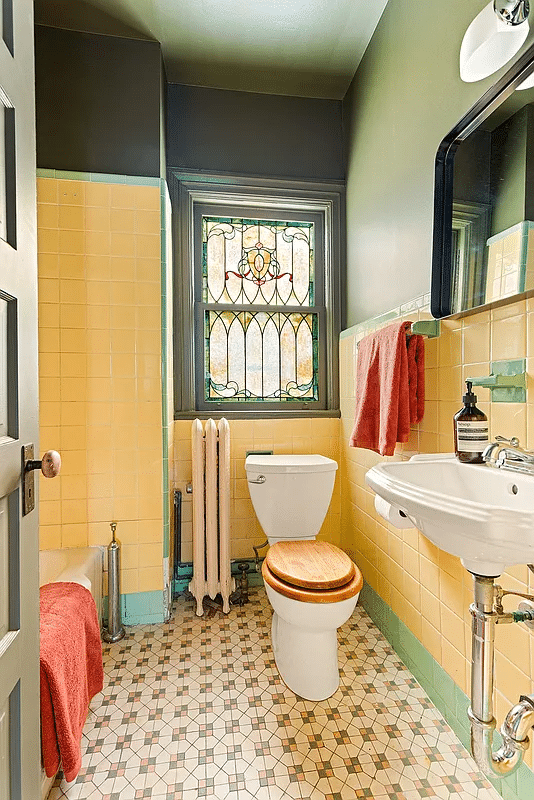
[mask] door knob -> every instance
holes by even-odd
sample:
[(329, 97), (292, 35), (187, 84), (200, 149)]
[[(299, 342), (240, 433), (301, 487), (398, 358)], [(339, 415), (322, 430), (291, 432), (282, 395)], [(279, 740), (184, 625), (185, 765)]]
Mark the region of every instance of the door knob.
[(47, 451), (43, 456), (42, 460), (34, 460), (34, 449), (33, 444), (22, 446), (22, 477), (23, 493), (22, 512), (23, 516), (31, 512), (35, 507), (34, 470), (40, 469), (45, 478), (53, 478), (59, 474), (61, 467), (61, 457), (56, 451), (52, 450)]
[(56, 476), (60, 473), (61, 465), (61, 458), (59, 452), (52, 450), (48, 450), (43, 456), (42, 460), (27, 460), (25, 464), (25, 471), (28, 472), (36, 469), (40, 469), (45, 478), (52, 478)]

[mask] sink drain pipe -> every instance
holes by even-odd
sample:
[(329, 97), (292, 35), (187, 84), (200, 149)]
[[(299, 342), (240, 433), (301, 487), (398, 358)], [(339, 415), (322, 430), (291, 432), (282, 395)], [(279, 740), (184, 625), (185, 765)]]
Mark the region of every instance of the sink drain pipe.
[(496, 586), (494, 578), (474, 575), (474, 602), (471, 606), (472, 628), (471, 706), (468, 711), (471, 727), (471, 747), (474, 758), (481, 771), (488, 777), (506, 777), (516, 771), (521, 764), (529, 744), (528, 732), (534, 725), (534, 695), (522, 696), (519, 702), (509, 711), (501, 728), (502, 744), (498, 751), (493, 751), (493, 741), (496, 722), (493, 713), (494, 655), (495, 625), (501, 623), (526, 622), (534, 619), (534, 611), (503, 612), (502, 597), (506, 594), (519, 594), (512, 592), (503, 592), (501, 588)]

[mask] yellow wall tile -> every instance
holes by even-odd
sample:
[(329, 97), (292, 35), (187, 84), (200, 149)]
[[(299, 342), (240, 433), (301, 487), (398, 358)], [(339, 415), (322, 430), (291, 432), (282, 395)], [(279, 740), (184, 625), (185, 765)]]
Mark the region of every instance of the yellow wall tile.
[(58, 182), (54, 179), (49, 179), (39, 178), (37, 182), (37, 199), (38, 203), (51, 203), (57, 205), (58, 201)]
[[(162, 589), (162, 487), (159, 286), (159, 199), (159, 187), (143, 187), (139, 194), (134, 186), (38, 179), (38, 193), (40, 204), (39, 231), (41, 408), (40, 415), (42, 441), (61, 441), (63, 464), (61, 480), (47, 485), (40, 505), (41, 545), (46, 548), (81, 546), (110, 541), (109, 521), (117, 517), (124, 547), (122, 582), (123, 593)], [(137, 262), (135, 232), (151, 240), (150, 257)], [(146, 460), (138, 458), (139, 425), (154, 427), (143, 427)], [(141, 274), (151, 289), (138, 292), (135, 280)], [(147, 517), (140, 540), (138, 527), (140, 515)], [(136, 338), (147, 343), (139, 350)], [(142, 383), (135, 382), (139, 373)]]
[[(340, 474), (342, 488), (341, 511), (341, 545), (361, 565), (365, 575), (370, 574), (379, 593), (448, 673), (463, 691), (469, 691), (470, 621), (469, 606), (472, 599), (472, 580), (458, 559), (439, 550), (422, 535), (411, 531), (402, 532), (379, 522), (374, 532), (380, 531), (380, 548), (370, 549), (369, 492), (365, 484), (365, 471), (382, 458), (369, 451), (355, 450), (347, 446), (354, 408), (354, 394), (352, 390), (348, 399), (341, 404), (342, 417), (339, 423), (341, 453)], [(490, 374), (490, 360), (531, 357), (534, 365), (534, 323), (527, 316), (527, 302), (520, 301), (489, 311), (484, 311), (461, 320), (442, 320), (442, 336), (435, 342), (426, 341), (426, 413), (422, 424), (412, 433), (409, 447), (425, 452), (452, 452), (452, 417), (461, 407), (462, 383), (467, 377)], [(496, 633), (496, 676), (499, 722), (522, 692), (532, 691), (531, 671), (534, 664), (534, 636), (522, 626), (500, 626)], [(530, 395), (534, 382), (529, 375), (526, 404), (491, 403), (489, 390), (476, 388), (480, 406), (489, 415), (490, 435), (518, 436), (526, 446), (534, 447), (534, 401)], [(519, 591), (534, 590), (534, 580), (523, 566), (507, 572), (500, 581), (505, 587)], [(353, 366), (347, 356), (353, 349), (354, 337), (346, 337), (340, 352), (341, 386), (351, 386)], [(528, 309), (532, 315), (534, 306), (530, 299)], [(398, 451), (404, 457), (407, 451), (405, 446)], [(517, 605), (511, 599), (509, 609)]]
[(60, 205), (83, 205), (85, 200), (85, 182), (80, 181), (62, 180), (57, 180), (57, 187), (58, 201)]
[(85, 211), (83, 206), (79, 205), (60, 205), (58, 209), (58, 227), (63, 230), (69, 230), (67, 229), (82, 231), (85, 227)]

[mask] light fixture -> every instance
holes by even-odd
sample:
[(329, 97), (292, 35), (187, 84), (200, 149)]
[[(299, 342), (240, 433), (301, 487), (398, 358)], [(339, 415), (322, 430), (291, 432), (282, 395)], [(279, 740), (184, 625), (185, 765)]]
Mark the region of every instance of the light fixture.
[(529, 0), (492, 0), (474, 19), (465, 33), (460, 50), (460, 76), (464, 82), (474, 82), (487, 77), (501, 68), (518, 52), (527, 37), (529, 30), (528, 18), (529, 10)]

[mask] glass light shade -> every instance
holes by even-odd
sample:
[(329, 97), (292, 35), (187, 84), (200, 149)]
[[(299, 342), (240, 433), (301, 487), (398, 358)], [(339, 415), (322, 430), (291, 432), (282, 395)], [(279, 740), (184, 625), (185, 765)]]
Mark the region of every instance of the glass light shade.
[(463, 38), (460, 53), (460, 77), (465, 82), (474, 82), (484, 79), (498, 70), (508, 62), (519, 50), (527, 38), (529, 30), (528, 20), (515, 26), (506, 23), (498, 17), (494, 10), (493, 0), (474, 18)]

